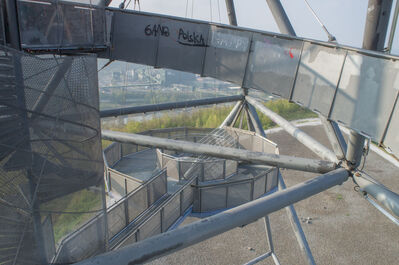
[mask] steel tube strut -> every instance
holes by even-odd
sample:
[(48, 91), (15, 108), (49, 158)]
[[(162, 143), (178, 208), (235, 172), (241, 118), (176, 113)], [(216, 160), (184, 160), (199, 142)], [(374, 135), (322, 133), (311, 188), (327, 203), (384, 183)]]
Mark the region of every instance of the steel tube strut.
[(79, 265), (101, 265), (110, 264), (127, 265), (140, 264), (160, 257), (192, 245), (237, 227), (251, 223), (269, 214), (299, 201), (307, 198), (344, 182), (348, 179), (349, 173), (344, 169), (338, 169), (333, 171), (296, 185), (289, 188), (255, 200), (234, 208), (212, 216), (171, 231), (163, 233), (120, 249), (97, 256), (77, 263)]
[(224, 127), (225, 126), (231, 126), (232, 123), (240, 108), (243, 103), (242, 101), (238, 101), (229, 114), (219, 127), (220, 128)]
[(312, 172), (325, 173), (330, 171), (336, 169), (337, 165), (331, 161), (327, 161), (303, 158), (250, 151), (234, 148), (182, 141), (155, 137), (104, 130), (102, 133), (102, 138), (107, 140), (125, 143), (132, 143), (144, 146), (162, 148), (169, 150), (205, 155), (253, 163), (269, 165), (284, 168)]
[(140, 106), (130, 107), (115, 109), (106, 110), (100, 111), (100, 118), (108, 117), (112, 117), (125, 115), (159, 111), (166, 110), (176, 109), (181, 108), (194, 107), (203, 105), (207, 105), (223, 103), (239, 101), (245, 98), (241, 95), (236, 95), (232, 96), (229, 96), (213, 98), (207, 98), (203, 99), (186, 101), (165, 103)]
[(368, 194), (374, 198), (397, 216), (399, 217), (399, 195), (393, 192), (387, 188), (383, 185), (379, 183), (364, 172), (358, 172), (353, 175), (355, 182), (359, 185), (360, 189)]
[(279, 115), (265, 107), (262, 103), (258, 101), (251, 97), (246, 96), (247, 101), (280, 126), (287, 132), (312, 151), (321, 157), (321, 158), (336, 162), (338, 161), (336, 156), (333, 152), (323, 145), (301, 130)]
[(323, 125), (328, 138), (336, 155), (338, 159), (345, 159), (345, 155), (347, 150), (347, 145), (344, 138), (338, 125), (335, 121), (329, 120), (321, 115), (319, 115), (319, 117)]
[(258, 115), (257, 114), (256, 110), (251, 104), (247, 103), (248, 108), (248, 112), (254, 126), (255, 132), (262, 136), (266, 138), (266, 134), (265, 133)]
[[(309, 265), (314, 265), (316, 264), (309, 246), (301, 225), (295, 209), (293, 205), (290, 205), (285, 208), (288, 216), (290, 220), (291, 225), (295, 233), (298, 243), (300, 246), (307, 260)], [(279, 171), (278, 176), (278, 184), (279, 190), (285, 190), (286, 186), (282, 177), (281, 173)]]
[(266, 0), (267, 3), (272, 14), (281, 33), (293, 36), (297, 36), (283, 7), (280, 1), (281, 0)]
[(233, 26), (237, 26), (238, 25), (237, 22), (236, 15), (235, 11), (234, 2), (233, 0), (225, 0), (227, 12), (229, 20), (229, 24)]

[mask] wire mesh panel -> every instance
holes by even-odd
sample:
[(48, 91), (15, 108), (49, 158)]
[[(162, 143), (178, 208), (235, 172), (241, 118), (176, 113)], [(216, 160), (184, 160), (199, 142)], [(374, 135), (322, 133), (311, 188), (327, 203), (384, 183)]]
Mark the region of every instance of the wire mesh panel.
[(345, 50), (315, 45), (308, 43), (304, 43), (303, 50), (293, 93), (293, 101), (297, 102), (306, 107), (328, 116), (330, 108), (338, 82), (345, 57)]
[(149, 205), (151, 205), (154, 203), (164, 195), (167, 191), (167, 180), (166, 171), (162, 171), (159, 175), (160, 176), (155, 177), (148, 185), (148, 191)]
[(105, 20), (104, 9), (93, 6), (76, 3), (67, 3), (47, 1), (31, 1), (18, 1), (19, 21), (21, 40), (23, 48), (37, 49), (51, 48), (55, 49), (61, 46), (64, 47), (92, 48), (96, 46), (105, 47)]
[(218, 210), (224, 208), (226, 208), (226, 187), (214, 187), (210, 188), (205, 188), (200, 190), (201, 194), (200, 193), (201, 201), (201, 212), (211, 211)]
[(133, 193), (127, 197), (128, 214), (129, 218), (129, 222), (131, 222), (143, 212), (148, 208), (147, 188), (146, 186), (142, 188)]
[[(0, 199), (3, 203), (0, 210), (0, 260), (14, 264), (41, 264), (47, 262), (46, 248), (51, 247), (43, 245), (49, 242), (43, 239), (51, 237), (49, 227), (41, 223), (42, 218), (48, 214), (52, 216), (52, 231), (56, 245), (64, 237), (80, 227), (86, 219), (103, 210), (101, 202), (101, 189), (103, 189), (103, 171), (104, 167), (101, 148), (98, 102), (97, 63), (95, 56), (73, 57), (40, 58), (19, 52), (0, 46), (0, 58), (5, 66), (0, 69), (1, 83), (0, 98)], [(74, 222), (67, 222), (69, 214), (63, 212), (74, 212)], [(17, 221), (10, 223), (9, 218)], [(97, 234), (106, 229), (103, 227)]]
[(247, 183), (243, 183), (233, 184), (228, 186), (227, 203), (228, 208), (237, 206), (244, 203), (251, 201), (251, 183), (249, 182)]
[(217, 160), (215, 161), (205, 161), (204, 164), (204, 168), (203, 181), (207, 181), (220, 179), (224, 179), (224, 160)]
[(192, 185), (188, 185), (182, 190), (181, 197), (181, 207), (182, 211), (181, 214), (182, 214), (193, 204), (194, 196), (194, 191), (193, 187), (190, 186)]
[(161, 233), (161, 221), (162, 223), (161, 216), (161, 212), (159, 211), (147, 220), (144, 224), (140, 226), (139, 231), (139, 239), (140, 241), (150, 237)]
[(168, 204), (165, 205), (163, 209), (162, 224), (162, 230), (165, 231), (172, 225), (173, 225), (180, 216), (180, 196), (176, 196), (171, 200), (170, 200)]
[(118, 204), (107, 211), (108, 234), (109, 238), (111, 238), (114, 236), (123, 229), (126, 225), (126, 218), (125, 203), (120, 203)]
[(225, 163), (225, 177), (228, 177), (236, 173), (237, 173), (238, 162), (233, 160), (226, 160)]
[(117, 247), (120, 248), (121, 248), (130, 244), (132, 244), (136, 242), (137, 242), (137, 230), (129, 234), (129, 236), (123, 240), (123, 242)]
[(45, 219), (42, 224), (43, 235), (45, 250), (47, 258), (47, 262), (48, 260), (49, 264), (56, 253), (55, 241), (54, 237), (52, 221), (51, 215), (47, 215)]
[(91, 220), (72, 235), (62, 242), (56, 259), (56, 263), (69, 263), (76, 262), (83, 259), (90, 257), (105, 251), (105, 239), (103, 227), (104, 227), (104, 215), (102, 214)]
[(256, 199), (262, 196), (266, 191), (266, 187), (267, 173), (263, 173), (259, 176), (255, 178), (253, 195), (254, 197), (254, 199)]
[(252, 47), (253, 52), (251, 53), (248, 64), (246, 79), (244, 83), (244, 86), (266, 91), (270, 93), (282, 96), (285, 98), (290, 98), (290, 92), (294, 82), (295, 75), (299, 60), (302, 45), (302, 41), (281, 39), (261, 34), (254, 33)]
[[(185, 179), (185, 175), (191, 168), (195, 166), (195, 163), (191, 161), (178, 160), (179, 166), (179, 180), (181, 180)], [(190, 176), (186, 176), (187, 179)], [(190, 160), (192, 160), (191, 158)]]

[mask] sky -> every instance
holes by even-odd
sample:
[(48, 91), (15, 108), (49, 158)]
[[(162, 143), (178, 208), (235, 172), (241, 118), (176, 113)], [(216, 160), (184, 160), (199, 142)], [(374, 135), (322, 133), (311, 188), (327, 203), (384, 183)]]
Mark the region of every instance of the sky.
[[(338, 43), (361, 48), (367, 9), (368, 0), (307, 0), (321, 20), (325, 25), (330, 33), (336, 37)], [(191, 18), (219, 23), (228, 24), (228, 20), (225, 3), (225, 0), (140, 0), (141, 11)], [(234, 0), (238, 26), (273, 32), (279, 32), (279, 31), (265, 0)], [(329, 39), (315, 18), (307, 7), (304, 0), (280, 0), (298, 36), (325, 41)], [(399, 54), (399, 30), (397, 27), (394, 43), (393, 53)], [(122, 0), (113, 0), (110, 6), (118, 7)], [(135, 0), (132, 0), (127, 9), (133, 9)], [(392, 10), (394, 9), (396, 1), (393, 2)]]

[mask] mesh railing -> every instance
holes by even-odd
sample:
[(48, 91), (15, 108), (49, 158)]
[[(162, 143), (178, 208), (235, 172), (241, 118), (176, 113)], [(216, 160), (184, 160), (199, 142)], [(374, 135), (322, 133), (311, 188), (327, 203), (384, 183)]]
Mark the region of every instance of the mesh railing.
[(193, 212), (208, 212), (234, 207), (258, 198), (273, 189), (277, 184), (277, 176), (278, 168), (270, 168), (269, 170), (261, 173), (255, 177), (241, 180), (227, 182), (208, 184), (204, 184), (196, 185), (196, 202), (193, 208)]
[(167, 199), (150, 214), (134, 227), (124, 239), (114, 246), (114, 248), (119, 248), (129, 244), (143, 240), (149, 237), (171, 229), (190, 208), (194, 200), (194, 190), (192, 186), (195, 182), (195, 176), (179, 188), (179, 190)]
[[(164, 170), (140, 187), (124, 197), (107, 210), (107, 238), (109, 238), (111, 243), (117, 239), (119, 233), (133, 223), (146, 211), (167, 193), (167, 180), (166, 171)], [(89, 220), (86, 224), (67, 237), (63, 239), (59, 247), (56, 258), (53, 260), (57, 263), (66, 263), (75, 262), (102, 252), (104, 251), (104, 238), (106, 238), (104, 232), (104, 214), (102, 213)], [(99, 228), (103, 227), (100, 233)]]

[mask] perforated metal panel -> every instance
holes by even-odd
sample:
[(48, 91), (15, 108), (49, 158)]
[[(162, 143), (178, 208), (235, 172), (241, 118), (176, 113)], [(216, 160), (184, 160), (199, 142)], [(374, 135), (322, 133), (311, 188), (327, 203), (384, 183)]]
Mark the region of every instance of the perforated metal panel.
[(209, 33), (209, 39), (208, 44), (209, 46), (206, 51), (205, 63), (203, 73), (207, 76), (213, 77), (241, 85), (243, 80), (250, 46), (252, 33), (227, 29), (216, 26), (211, 26)]
[[(160, 19), (147, 16), (126, 13), (122, 12), (114, 12), (113, 17), (115, 25), (125, 25), (123, 26), (113, 28), (113, 41), (112, 58), (129, 61), (133, 61), (137, 63), (152, 65), (155, 65), (158, 47), (158, 40), (160, 32), (159, 30), (154, 31), (154, 25), (156, 30), (160, 24)], [(125, 52), (133, 49), (134, 52)]]
[(399, 62), (387, 61), (353, 52), (348, 52), (332, 112), (331, 118), (338, 121), (346, 126), (368, 135), (378, 142), (383, 133), (393, 106), (399, 86), (399, 79), (397, 76), (399, 69)]
[(161, 233), (161, 214), (162, 213), (158, 212), (145, 222), (139, 229), (139, 239), (140, 241), (150, 237)]
[(167, 191), (166, 185), (167, 181), (166, 171), (157, 176), (151, 183), (148, 184), (149, 202), (150, 206), (152, 204), (162, 197)]
[(236, 161), (230, 160), (226, 160), (226, 169), (225, 173), (226, 177), (228, 177), (236, 173), (237, 171), (238, 162)]
[(266, 191), (266, 185), (267, 173), (263, 173), (265, 174), (261, 174), (261, 176), (256, 178), (254, 184), (254, 189), (253, 193), (254, 195), (254, 199), (256, 199), (262, 196)]
[(163, 231), (166, 231), (170, 226), (174, 224), (176, 220), (180, 217), (180, 196), (176, 196), (166, 205), (165, 206), (163, 212), (163, 219), (162, 221)]
[(138, 216), (148, 208), (147, 193), (147, 187), (144, 187), (130, 195), (127, 199), (129, 222), (131, 222)]
[(197, 73), (202, 71), (203, 64), (205, 56), (205, 51), (208, 41), (208, 36), (209, 26), (195, 23), (185, 23), (183, 24), (179, 21), (168, 19), (161, 19), (160, 23), (161, 27), (165, 33), (160, 35), (159, 41), (157, 66), (162, 67), (170, 68), (187, 72)]
[(107, 215), (108, 231), (108, 235), (110, 239), (123, 229), (126, 225), (125, 208), (125, 204), (122, 203), (108, 210)]
[(240, 184), (236, 184), (230, 185), (228, 186), (227, 205), (228, 208), (237, 206), (244, 203), (249, 202), (251, 199), (251, 183), (238, 183)]
[(304, 43), (304, 45), (301, 59), (293, 93), (293, 100), (310, 109), (328, 116), (341, 72), (345, 57), (345, 50), (314, 45), (310, 43)]
[(181, 214), (182, 214), (193, 204), (194, 196), (194, 189), (190, 186), (192, 185), (188, 185), (182, 192), (181, 197), (182, 195), (182, 210)]
[(221, 209), (226, 207), (226, 187), (212, 187), (214, 188), (202, 189), (200, 190), (201, 194), (201, 212), (212, 211)]
[(248, 66), (246, 78), (244, 86), (247, 87), (263, 90), (287, 98), (289, 98), (299, 60), (302, 43), (301, 41), (280, 39), (269, 36), (254, 33), (252, 48), (253, 51), (250, 56)]

